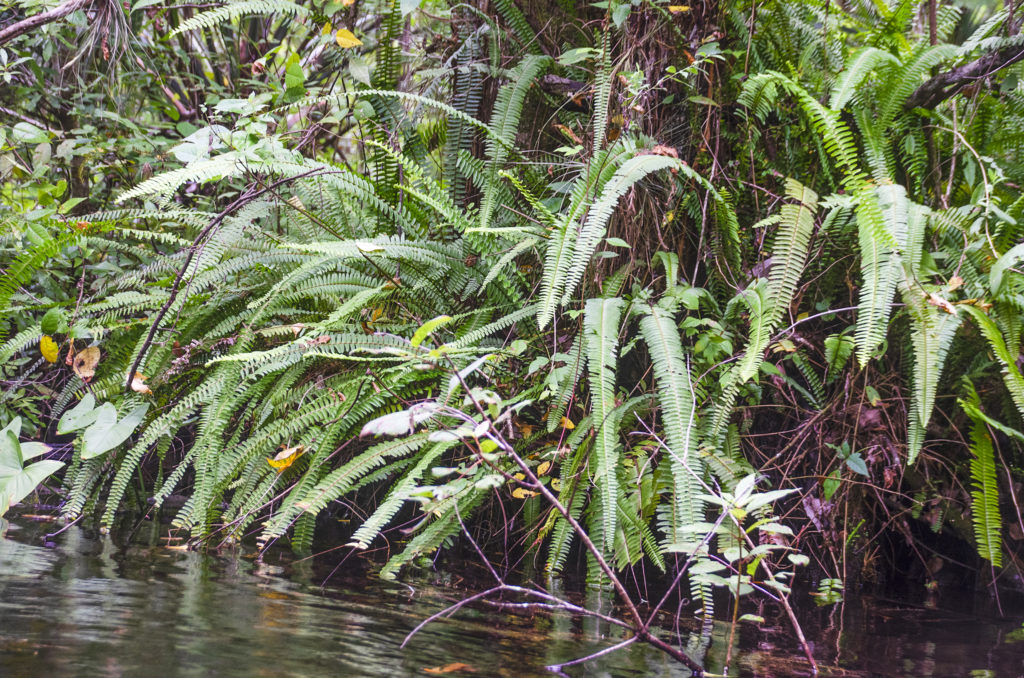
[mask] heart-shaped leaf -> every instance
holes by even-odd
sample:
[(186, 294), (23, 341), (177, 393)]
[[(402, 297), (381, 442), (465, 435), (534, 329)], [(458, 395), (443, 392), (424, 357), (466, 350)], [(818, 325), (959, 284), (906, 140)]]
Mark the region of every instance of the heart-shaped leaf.
[(141, 422), (149, 408), (148, 404), (141, 405), (128, 414), (124, 419), (118, 421), (116, 408), (110, 403), (106, 403), (98, 409), (96, 420), (85, 432), (82, 459), (87, 460), (103, 454), (115, 448), (125, 441), (135, 430)]
[(57, 434), (66, 434), (89, 426), (95, 421), (99, 411), (95, 407), (95, 398), (91, 393), (87, 393), (76, 407), (64, 413), (58, 423), (57, 430)]
[(6, 478), (0, 478), (0, 492), (6, 499), (9, 505), (16, 504), (34, 491), (41, 482), (61, 468), (65, 464), (54, 460), (44, 460), (28, 466), (13, 475)]
[(0, 432), (0, 484), (4, 483), (6, 479), (15, 475), (21, 471), (23, 467), (23, 461), (21, 457), (20, 443), (17, 436), (13, 431), (11, 426), (9, 426)]
[(20, 444), (21, 450), (21, 459), (24, 462), (49, 452), (52, 448), (48, 445), (40, 442), (24, 442)]

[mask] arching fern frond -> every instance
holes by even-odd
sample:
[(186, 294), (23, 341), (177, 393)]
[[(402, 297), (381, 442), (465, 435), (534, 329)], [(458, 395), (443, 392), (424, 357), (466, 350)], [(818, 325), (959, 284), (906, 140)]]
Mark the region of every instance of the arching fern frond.
[(288, 15), (308, 15), (308, 9), (289, 0), (236, 0), (220, 7), (200, 13), (182, 23), (170, 33), (168, 37), (173, 37), (180, 33), (193, 30), (207, 29), (243, 16), (279, 14)]

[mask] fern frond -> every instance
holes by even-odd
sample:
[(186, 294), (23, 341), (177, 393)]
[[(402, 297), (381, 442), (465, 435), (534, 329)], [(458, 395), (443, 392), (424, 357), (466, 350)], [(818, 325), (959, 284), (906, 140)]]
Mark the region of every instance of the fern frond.
[(585, 307), (584, 322), (591, 390), (592, 412), (596, 434), (594, 446), (595, 467), (594, 476), (602, 506), (600, 521), (604, 538), (603, 550), (610, 554), (614, 547), (617, 519), (618, 472), (619, 452), (618, 423), (615, 412), (615, 370), (617, 362), (619, 323), (623, 302), (621, 298), (588, 300)]
[(1024, 379), (1016, 363), (1016, 356), (1012, 355), (1007, 348), (1004, 338), (996, 323), (981, 309), (972, 305), (966, 304), (959, 307), (970, 314), (978, 328), (989, 343), (1002, 367), (1005, 385), (1018, 411), (1024, 415)]
[(830, 93), (829, 106), (833, 111), (840, 111), (855, 96), (863, 81), (875, 70), (884, 65), (894, 65), (899, 63), (897, 58), (890, 53), (875, 47), (868, 46), (860, 50), (851, 56), (843, 71), (837, 78)]
[(892, 301), (903, 269), (898, 249), (905, 245), (907, 236), (908, 203), (903, 186), (888, 184), (875, 189), (868, 185), (858, 193), (857, 215), (863, 283), (860, 289), (855, 337), (858, 360), (862, 366), (867, 364), (877, 347), (885, 338), (891, 313)]
[(486, 229), (490, 227), (492, 215), (497, 207), (500, 183), (499, 174), (508, 156), (508, 149), (513, 147), (527, 93), (540, 73), (550, 65), (550, 58), (532, 54), (519, 63), (509, 74), (510, 82), (501, 88), (495, 102), (494, 113), (489, 127), (493, 133), (487, 140), (488, 163), (485, 171), (486, 175), (480, 207), (479, 228)]
[(425, 452), (420, 455), (414, 466), (393, 484), (387, 497), (357, 530), (352, 536), (350, 544), (363, 549), (367, 548), (385, 526), (394, 516), (416, 488), (419, 480), (438, 456), (454, 445), (449, 442), (434, 444)]
[(695, 524), (703, 519), (704, 502), (698, 497), (703, 491), (699, 479), (703, 474), (703, 463), (696, 453), (696, 401), (693, 383), (679, 336), (679, 331), (671, 315), (656, 307), (640, 321), (641, 330), (650, 352), (661, 412), (672, 480), (672, 506), (670, 532), (666, 535), (669, 543), (684, 544), (696, 538), (695, 534), (683, 532), (683, 528)]
[(970, 465), (973, 488), (971, 492), (971, 511), (978, 554), (996, 567), (1001, 567), (1002, 552), (1001, 543), (1002, 520), (999, 505), (999, 499), (994, 450), (987, 428), (983, 422), (976, 420), (972, 426), (970, 435), (972, 457)]
[(308, 9), (289, 0), (235, 0), (223, 6), (203, 12), (183, 22), (179, 26), (169, 33), (167, 37), (173, 37), (178, 34), (186, 31), (206, 29), (248, 15), (268, 15), (272, 14), (295, 15), (305, 16), (309, 13)]

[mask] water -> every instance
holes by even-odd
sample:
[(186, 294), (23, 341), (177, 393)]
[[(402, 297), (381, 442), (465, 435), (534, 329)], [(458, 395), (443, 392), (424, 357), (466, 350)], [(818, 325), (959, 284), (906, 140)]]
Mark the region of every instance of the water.
[[(272, 563), (256, 563), (251, 554), (213, 556), (167, 547), (159, 526), (150, 524), (126, 542), (74, 526), (53, 539), (52, 547), (43, 547), (43, 536), (56, 525), (18, 518), (0, 543), (0, 677), (9, 678), (49, 676), (160, 677), (217, 676), (551, 676), (544, 667), (594, 652), (626, 638), (620, 630), (592, 620), (544, 612), (514, 614), (486, 608), (464, 608), (452, 617), (429, 624), (402, 650), (402, 639), (423, 619), (468, 594), (464, 589), (420, 583), (394, 584), (363, 578), (344, 580), (336, 574), (323, 586), (324, 571), (280, 553)], [(800, 610), (825, 676), (1024, 676), (1024, 618), (997, 620), (968, 613), (864, 599), (825, 609)], [(772, 608), (764, 608), (765, 627), (744, 627), (737, 633), (729, 676), (768, 676), (808, 675), (782, 616)], [(689, 676), (658, 651), (635, 645), (581, 666), (564, 669), (571, 676)], [(705, 665), (713, 672), (722, 673), (730, 627), (717, 622), (706, 645)], [(431, 674), (454, 664), (466, 664), (462, 671)], [(591, 594), (587, 604), (609, 606)], [(694, 632), (686, 637), (699, 645), (702, 637)]]

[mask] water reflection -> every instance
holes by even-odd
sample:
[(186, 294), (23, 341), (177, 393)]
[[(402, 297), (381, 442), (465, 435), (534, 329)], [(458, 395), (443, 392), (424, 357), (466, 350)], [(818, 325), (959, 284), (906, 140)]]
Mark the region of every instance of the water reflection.
[[(53, 526), (19, 520), (0, 543), (0, 676), (141, 676), (148, 678), (183, 676), (387, 676), (430, 675), (423, 670), (463, 662), (481, 676), (547, 676), (544, 666), (574, 659), (626, 639), (625, 631), (596, 619), (547, 614), (508, 614), (488, 609), (464, 608), (454, 618), (429, 625), (402, 651), (398, 645), (420, 620), (460, 598), (465, 592), (419, 585), (413, 587), (370, 580), (321, 588), (309, 563), (255, 563), (248, 557), (215, 557), (166, 547), (156, 524), (126, 543), (75, 526), (54, 539), (56, 548), (43, 548), (43, 536)], [(811, 610), (805, 628), (823, 662), (843, 666), (826, 671), (834, 675), (983, 676), (1024, 674), (1024, 643), (1006, 643), (1007, 631), (1020, 623), (983, 624), (937, 611), (886, 609), (865, 602), (827, 610)], [(744, 628), (737, 634), (730, 676), (799, 676), (804, 667), (782, 621), (769, 615), (765, 629)], [(636, 644), (587, 665), (565, 668), (570, 676), (685, 676), (689, 674), (657, 651)], [(704, 656), (709, 671), (722, 672), (729, 625), (717, 621), (701, 630), (694, 625), (681, 629), (689, 650)], [(609, 613), (612, 603), (607, 592), (589, 591), (583, 604)]]

